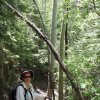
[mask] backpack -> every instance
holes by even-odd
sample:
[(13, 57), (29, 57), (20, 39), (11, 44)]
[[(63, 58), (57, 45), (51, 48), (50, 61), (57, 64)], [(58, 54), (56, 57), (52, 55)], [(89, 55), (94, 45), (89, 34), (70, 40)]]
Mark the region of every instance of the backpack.
[[(25, 88), (24, 87), (22, 84), (20, 84), (14, 88), (11, 92), (11, 100), (16, 100), (16, 94), (17, 88), (18, 86), (22, 86), (24, 88), (25, 94), (24, 93), (25, 100), (26, 100), (26, 94), (28, 90)], [(29, 91), (31, 95), (32, 99), (33, 98), (32, 93)]]

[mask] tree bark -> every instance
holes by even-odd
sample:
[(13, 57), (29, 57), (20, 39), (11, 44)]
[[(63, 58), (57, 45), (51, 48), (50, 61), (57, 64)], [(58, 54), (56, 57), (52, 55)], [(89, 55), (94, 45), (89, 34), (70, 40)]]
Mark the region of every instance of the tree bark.
[(61, 68), (64, 72), (69, 80), (72, 86), (75, 91), (78, 98), (78, 100), (85, 100), (81, 93), (79, 88), (77, 84), (73, 78), (71, 74), (68, 69), (68, 66), (65, 66), (64, 62), (62, 61), (59, 55), (52, 44), (49, 40), (39, 29), (34, 23), (30, 21), (26, 18), (20, 13), (9, 4), (5, 1), (2, 1), (3, 3), (11, 9), (12, 9), (14, 13), (28, 24), (39, 36), (39, 37), (45, 41), (47, 45), (50, 49), (55, 57), (55, 58), (58, 62)]
[[(62, 62), (64, 60), (65, 56), (65, 37), (66, 25), (66, 21), (65, 17), (66, 19), (65, 15), (66, 16), (63, 12), (63, 18), (62, 25), (62, 29), (60, 43), (60, 55)], [(63, 71), (61, 67), (59, 67), (59, 100), (63, 100)], [(66, 4), (64, 0), (63, 5), (63, 10), (66, 10)]]
[[(65, 36), (65, 30), (66, 26), (64, 20), (63, 21), (62, 30), (60, 44), (60, 55), (62, 62), (65, 56), (65, 44), (64, 42), (65, 38), (64, 40)], [(63, 100), (63, 71), (61, 67), (59, 67), (59, 100)]]
[[(53, 0), (53, 4), (52, 17), (52, 22), (51, 35), (51, 41), (52, 45), (56, 48), (57, 41), (56, 43), (57, 37), (57, 0)], [(51, 80), (51, 86), (50, 86), (52, 91), (53, 99), (54, 100), (55, 100), (54, 90), (55, 86), (55, 83), (54, 72), (55, 71), (51, 70), (55, 68), (55, 58), (52, 52), (50, 52), (51, 58), (50, 63), (51, 75), (50, 73), (51, 78), (50, 76)]]

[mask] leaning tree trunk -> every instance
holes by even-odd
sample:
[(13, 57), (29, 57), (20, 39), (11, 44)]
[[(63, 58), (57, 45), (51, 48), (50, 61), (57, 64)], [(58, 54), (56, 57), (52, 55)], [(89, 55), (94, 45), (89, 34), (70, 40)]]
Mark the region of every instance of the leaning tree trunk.
[(14, 12), (15, 14), (26, 22), (39, 36), (41, 38), (45, 41), (47, 45), (50, 49), (55, 57), (55, 58), (58, 62), (60, 66), (63, 70), (70, 82), (72, 86), (75, 91), (76, 94), (78, 98), (78, 100), (85, 100), (82, 94), (81, 93), (80, 89), (79, 88), (78, 83), (76, 83), (74, 78), (72, 77), (73, 75), (69, 72), (68, 67), (68, 65), (67, 67), (61, 59), (59, 55), (54, 47), (47, 37), (44, 35), (34, 23), (30, 21), (19, 13), (16, 9), (14, 9), (11, 5), (6, 2), (1, 0), (3, 3), (11, 9), (13, 10), (13, 14)]

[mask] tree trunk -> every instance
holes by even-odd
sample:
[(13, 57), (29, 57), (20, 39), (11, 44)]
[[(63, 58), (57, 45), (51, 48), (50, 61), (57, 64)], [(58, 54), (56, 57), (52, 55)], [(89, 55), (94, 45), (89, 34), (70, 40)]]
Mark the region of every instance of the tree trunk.
[[(66, 27), (65, 14), (63, 12), (63, 17), (62, 30), (60, 42), (60, 55), (62, 62), (64, 60), (65, 56), (65, 33)], [(63, 100), (63, 71), (61, 67), (59, 67), (59, 100)], [(66, 10), (65, 6), (65, 2), (63, 2), (63, 10)]]
[(99, 17), (100, 15), (100, 11), (98, 11), (96, 7), (95, 0), (93, 0), (93, 3), (94, 9), (96, 13), (96, 15), (97, 13)]
[[(66, 22), (66, 26), (65, 37), (65, 56), (67, 59), (67, 52), (66, 52), (68, 49), (68, 22)], [(67, 21), (68, 19), (68, 13), (67, 14)], [(68, 7), (67, 10), (68, 11)]]
[(47, 34), (46, 33), (46, 28), (44, 22), (43, 16), (42, 16), (37, 3), (36, 0), (33, 0), (33, 1), (36, 6), (38, 14), (39, 12), (40, 19), (42, 23), (43, 29), (43, 33)]
[(4, 94), (5, 96), (4, 89), (5, 91), (4, 86), (4, 63), (3, 65), (4, 61), (4, 57), (3, 50), (3, 46), (1, 42), (0, 47), (0, 56), (2, 59), (0, 61), (0, 81), (1, 79), (0, 84), (0, 100), (5, 100)]
[[(52, 19), (52, 23), (51, 36), (51, 43), (52, 43), (54, 47), (56, 47), (57, 33), (57, 0), (54, 0), (53, 5)], [(52, 52), (50, 52), (51, 54), (50, 67), (51, 71), (50, 69), (50, 81), (51, 79), (50, 83), (51, 81), (50, 85), (52, 86), (48, 86), (52, 88), (51, 89), (53, 96), (53, 100), (55, 100), (54, 92), (55, 84), (54, 74), (52, 73), (54, 73), (52, 69), (56, 68), (55, 67), (55, 60), (54, 56)]]
[[(66, 29), (65, 25), (66, 27), (64, 20), (63, 21), (62, 30), (60, 44), (60, 56), (62, 61), (63, 61), (65, 54), (64, 55), (65, 51), (65, 44), (64, 46), (65, 43), (64, 42), (65, 38), (64, 40), (65, 36), (65, 27)], [(59, 67), (59, 100), (63, 100), (63, 71), (61, 67)]]
[(46, 5), (46, 0), (42, 0), (42, 17), (45, 22), (45, 17)]

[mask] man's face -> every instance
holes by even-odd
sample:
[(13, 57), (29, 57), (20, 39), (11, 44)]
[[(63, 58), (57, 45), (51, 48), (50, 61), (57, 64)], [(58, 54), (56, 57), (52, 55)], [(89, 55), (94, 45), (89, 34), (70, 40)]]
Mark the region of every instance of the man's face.
[(31, 81), (31, 74), (29, 73), (25, 73), (23, 76), (23, 81), (27, 84), (29, 84)]

